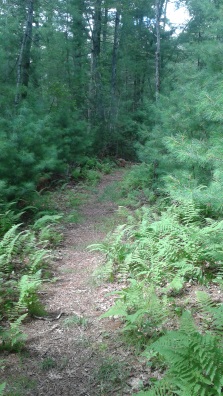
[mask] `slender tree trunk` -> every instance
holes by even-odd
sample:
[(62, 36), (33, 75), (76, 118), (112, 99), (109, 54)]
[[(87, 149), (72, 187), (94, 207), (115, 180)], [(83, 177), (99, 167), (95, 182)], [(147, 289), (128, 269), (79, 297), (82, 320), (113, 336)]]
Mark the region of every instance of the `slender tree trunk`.
[[(110, 133), (112, 134), (114, 131), (115, 126), (117, 117), (117, 109), (118, 111), (116, 94), (117, 76), (117, 59), (119, 44), (119, 36), (120, 16), (120, 12), (118, 9), (116, 10), (115, 21), (114, 39), (113, 42), (112, 63), (111, 80), (111, 95), (110, 116)], [(118, 147), (116, 147), (116, 152), (118, 149)]]
[(112, 63), (111, 85), (111, 92), (112, 108), (115, 102), (117, 77), (117, 58), (119, 43), (119, 33), (120, 17), (120, 13), (118, 10), (116, 11), (115, 22), (114, 39), (113, 44)]
[(99, 59), (101, 48), (101, 21), (102, 15), (101, 8), (102, 0), (96, 0), (94, 18), (94, 23), (92, 35), (92, 71), (93, 79), (97, 79), (96, 78), (98, 74), (98, 67)]
[(106, 6), (105, 8), (104, 20), (102, 34), (103, 52), (104, 51), (106, 50), (107, 37), (107, 33), (108, 19), (108, 9)]
[(17, 80), (15, 100), (15, 105), (18, 105), (21, 99), (27, 97), (27, 90), (29, 82), (30, 57), (32, 41), (32, 35), (33, 13), (33, 8), (34, 0), (27, 0), (27, 17), (25, 29), (21, 46), (18, 60), (17, 73)]
[(101, 8), (102, 4), (102, 0), (96, 0), (95, 3), (94, 19), (94, 23), (92, 33), (92, 47), (91, 70), (91, 91), (90, 95), (91, 99), (91, 106), (93, 105), (94, 109), (94, 113), (100, 117), (98, 118), (103, 118), (103, 106), (101, 98), (101, 80), (99, 68), (99, 63), (101, 48), (101, 25), (102, 13)]
[(158, 101), (159, 94), (160, 90), (160, 0), (156, 0), (156, 44), (155, 63), (155, 93), (156, 101)]

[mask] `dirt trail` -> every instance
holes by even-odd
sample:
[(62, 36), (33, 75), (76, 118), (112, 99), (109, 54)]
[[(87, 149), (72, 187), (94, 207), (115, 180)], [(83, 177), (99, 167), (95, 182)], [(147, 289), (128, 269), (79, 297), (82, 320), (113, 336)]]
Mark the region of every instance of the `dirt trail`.
[[(98, 198), (107, 186), (121, 179), (123, 175), (123, 171), (117, 171), (110, 175), (105, 175), (97, 188), (97, 193), (90, 193), (88, 200), (81, 206), (80, 210), (83, 220), (80, 224), (69, 224), (64, 227), (65, 240), (58, 252), (58, 258), (55, 262), (55, 276), (59, 279), (54, 283), (47, 283), (41, 295), (48, 313), (54, 318), (61, 313), (60, 318), (52, 321), (35, 319), (27, 323), (24, 330), (28, 336), (26, 352), (21, 355), (12, 354), (7, 356), (5, 372), (7, 377), (11, 376), (11, 395), (78, 396), (115, 395), (128, 395), (133, 394), (134, 382), (130, 372), (126, 376), (126, 365), (130, 368), (133, 357), (130, 350), (122, 349), (122, 343), (116, 339), (115, 332), (120, 324), (118, 320), (107, 319), (102, 321), (98, 317), (112, 304), (113, 296), (105, 296), (110, 290), (116, 289), (117, 285), (109, 285), (95, 286), (92, 281), (92, 272), (99, 266), (103, 259), (103, 255), (96, 252), (90, 252), (86, 249), (87, 245), (103, 240), (106, 234), (103, 225), (111, 220), (117, 208), (116, 204), (107, 201), (99, 202)], [(69, 322), (70, 326), (65, 326), (65, 321)], [(138, 362), (134, 362), (135, 369)]]

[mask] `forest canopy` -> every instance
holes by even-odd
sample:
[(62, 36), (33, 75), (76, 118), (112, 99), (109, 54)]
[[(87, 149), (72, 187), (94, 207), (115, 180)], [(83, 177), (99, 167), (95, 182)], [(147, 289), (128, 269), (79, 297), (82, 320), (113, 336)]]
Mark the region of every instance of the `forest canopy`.
[(50, 2), (29, 0), (4, 0), (0, 6), (1, 68), (1, 100), (0, 193), (2, 199), (22, 199), (35, 190), (44, 178), (62, 177), (86, 162), (89, 157), (103, 158), (107, 156), (145, 162), (150, 168), (148, 175), (148, 186), (159, 194), (167, 192), (174, 199), (192, 199), (214, 212), (221, 210), (222, 172), (222, 133), (222, 95), (221, 88), (223, 63), (222, 58), (222, 0), (187, 0), (174, 2), (176, 7), (183, 5), (189, 11), (189, 20), (181, 31), (167, 19), (168, 0), (111, 1), (107, 0), (71, 0)]

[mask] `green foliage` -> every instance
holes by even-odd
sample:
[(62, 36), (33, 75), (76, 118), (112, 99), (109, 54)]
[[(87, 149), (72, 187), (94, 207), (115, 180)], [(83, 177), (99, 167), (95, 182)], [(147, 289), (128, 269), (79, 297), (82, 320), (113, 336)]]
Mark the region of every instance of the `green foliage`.
[(27, 310), (29, 314), (34, 315), (40, 315), (40, 316), (45, 312), (43, 308), (43, 307), (39, 301), (37, 294), (37, 292), (42, 282), (41, 279), (41, 269), (34, 274), (30, 275), (23, 275), (20, 279), (18, 283), (19, 299), (14, 308), (12, 308), (16, 311), (20, 312), (25, 310), (26, 311)]
[(23, 396), (25, 392), (28, 393), (28, 392), (32, 392), (36, 390), (37, 381), (33, 379), (32, 379), (28, 376), (22, 376), (24, 375), (18, 376), (14, 376), (14, 374), (10, 381), (7, 384), (6, 393), (7, 391), (6, 396)]
[(197, 296), (201, 309), (204, 314), (205, 317), (209, 317), (207, 322), (209, 330), (220, 336), (221, 336), (223, 328), (223, 303), (214, 303), (208, 294), (203, 292), (196, 292)]
[(56, 224), (62, 219), (62, 215), (45, 215), (43, 216), (37, 220), (35, 222), (32, 227), (35, 230), (40, 230), (44, 227), (50, 224)]
[(24, 345), (26, 338), (25, 334), (21, 331), (21, 325), (22, 321), (26, 318), (27, 314), (20, 315), (17, 319), (10, 323), (10, 327), (6, 328), (0, 327), (0, 350), (17, 351), (21, 349)]
[(55, 225), (59, 223), (61, 220), (63, 216), (61, 215), (45, 215), (36, 220), (32, 227), (33, 230), (38, 231), (38, 237), (40, 242), (45, 243), (45, 245), (53, 245), (55, 246), (59, 244), (63, 239), (63, 234), (56, 230), (56, 229)]
[(63, 240), (63, 234), (57, 230), (56, 231), (55, 226), (53, 227), (49, 225), (47, 226), (46, 226), (40, 231), (39, 236), (39, 241), (45, 244), (46, 245), (54, 246), (58, 246)]
[(23, 214), (24, 213), (20, 211), (18, 212), (15, 207), (16, 203), (14, 202), (13, 202), (5, 204), (5, 203), (0, 204), (0, 235), (1, 237), (15, 224), (20, 220), (20, 218)]
[[(223, 368), (223, 351), (221, 341), (216, 335), (210, 333), (200, 334), (193, 321), (190, 312), (185, 312), (182, 317), (180, 329), (175, 331), (169, 331), (149, 347), (163, 356), (168, 366), (167, 372), (165, 376), (165, 380), (169, 385), (169, 389), (175, 394), (184, 396), (203, 395), (221, 395)], [(164, 390), (162, 381), (151, 391), (145, 392), (145, 395), (163, 395)]]
[(81, 316), (75, 315), (74, 315), (70, 317), (65, 319), (63, 322), (64, 326), (67, 327), (72, 327), (73, 325), (77, 325), (81, 326), (86, 327), (88, 322), (87, 319)]
[(126, 174), (122, 182), (122, 188), (127, 192), (130, 190), (138, 189), (139, 190), (150, 187), (151, 183), (152, 175), (152, 170), (151, 165), (145, 164), (147, 163), (141, 163), (143, 164), (131, 166), (131, 168)]
[(221, 271), (222, 267), (223, 254), (221, 242), (221, 237), (223, 221), (212, 221), (208, 219), (199, 218), (199, 210), (191, 203), (186, 206), (184, 204), (170, 207), (165, 211), (161, 215), (157, 220), (154, 220), (151, 210), (145, 207), (136, 211), (134, 215), (129, 217), (128, 224), (119, 226), (112, 235), (108, 238), (108, 242), (92, 246), (91, 249), (98, 250), (106, 254), (106, 267), (110, 272), (109, 277), (111, 278), (118, 272), (120, 276), (125, 278), (133, 274), (139, 277), (145, 277), (155, 283), (166, 286), (169, 290), (174, 289), (178, 291), (182, 288), (185, 281), (192, 279), (202, 282), (215, 276)]
[(122, 318), (124, 322), (124, 326), (123, 331), (134, 344), (140, 347), (144, 347), (151, 338), (155, 338), (162, 332), (163, 326), (168, 316), (167, 301), (165, 297), (161, 298), (158, 298), (153, 287), (149, 286), (147, 282), (143, 281), (139, 282), (134, 279), (130, 279), (130, 283), (129, 287), (119, 292), (113, 292), (119, 296), (116, 300), (114, 306), (101, 316), (103, 318), (111, 316), (118, 316)]
[(52, 358), (48, 357), (44, 359), (41, 363), (41, 369), (45, 371), (47, 371), (51, 369), (56, 367), (57, 366), (57, 362)]
[(118, 203), (121, 201), (119, 200), (123, 198), (122, 184), (121, 186), (121, 184), (117, 182), (113, 182), (104, 188), (103, 192), (101, 194), (98, 198), (99, 202), (110, 201)]
[(58, 203), (57, 198), (58, 191), (54, 192), (46, 191), (35, 191), (35, 192), (32, 197), (32, 199), (29, 206), (25, 208), (27, 213), (31, 219), (33, 219), (34, 222), (40, 218), (49, 215), (47, 216), (52, 216), (60, 214), (61, 208), (60, 203)]
[(110, 358), (104, 358), (100, 365), (98, 367), (96, 371), (95, 369), (95, 378), (96, 380), (101, 393), (102, 394), (108, 393), (110, 390), (116, 388), (117, 386), (120, 388), (124, 388), (125, 382), (128, 375), (128, 370), (126, 364), (117, 360), (112, 357), (108, 357)]
[(1, 318), (4, 318), (4, 326), (1, 330), (2, 343), (2, 347), (12, 348), (16, 345), (23, 341), (23, 336), (20, 330), (21, 321), (26, 317), (27, 313), (37, 315), (44, 314), (44, 310), (37, 296), (37, 292), (41, 284), (41, 269), (46, 265), (51, 253), (42, 247), (33, 231), (19, 231), (20, 224), (11, 227), (0, 241), (0, 276), (1, 280), (0, 293), (0, 306)]
[(123, 243), (123, 239), (125, 235), (126, 231), (126, 225), (122, 225), (117, 227), (115, 231), (108, 235), (107, 241), (97, 244), (90, 245), (88, 248), (91, 251), (99, 251), (106, 254), (106, 265), (101, 270), (101, 274), (106, 278), (112, 280), (114, 279), (114, 275), (117, 273), (125, 259), (130, 250), (130, 245)]
[(71, 174), (72, 178), (76, 181), (81, 180), (86, 180), (89, 184), (94, 185), (95, 185), (100, 181), (102, 173), (103, 174), (110, 174), (115, 165), (113, 162), (108, 159), (102, 160), (93, 157), (91, 158), (87, 158), (83, 157), (83, 158), (76, 167), (72, 170)]
[[(174, 395), (176, 394), (170, 384), (167, 379), (167, 382), (164, 378), (164, 380), (160, 381), (158, 386), (155, 385), (152, 389), (148, 391), (143, 391), (139, 392), (134, 396), (167, 396)], [(185, 394), (184, 396), (186, 396)]]
[(0, 395), (2, 396), (5, 388), (6, 386), (6, 382), (2, 383), (0, 385)]
[(96, 186), (99, 182), (101, 180), (101, 176), (99, 172), (97, 170), (89, 169), (84, 169), (83, 172), (83, 176), (87, 183), (93, 186)]

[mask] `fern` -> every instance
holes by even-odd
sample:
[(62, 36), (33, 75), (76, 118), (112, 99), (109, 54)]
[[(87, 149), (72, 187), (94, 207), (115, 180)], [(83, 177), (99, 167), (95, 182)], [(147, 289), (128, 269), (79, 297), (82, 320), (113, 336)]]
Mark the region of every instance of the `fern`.
[(33, 230), (40, 230), (44, 228), (46, 226), (50, 224), (57, 224), (61, 220), (63, 216), (61, 215), (44, 215), (35, 222), (32, 227)]
[[(156, 351), (164, 357), (168, 367), (166, 378), (170, 385), (176, 389), (176, 393), (183, 396), (188, 395), (192, 396), (199, 395), (208, 396), (221, 395), (223, 368), (223, 351), (222, 346), (217, 337), (209, 333), (201, 335), (194, 324), (191, 316), (189, 312), (185, 312), (182, 317), (181, 328), (177, 331), (170, 331), (165, 335), (151, 345), (152, 350)], [(150, 396), (152, 393), (148, 393)]]
[(20, 212), (16, 213), (16, 211), (12, 208), (16, 206), (16, 202), (11, 202), (6, 204), (4, 203), (0, 204), (0, 236), (2, 237), (13, 225), (17, 223), (23, 214), (25, 212)]
[(192, 279), (203, 282), (208, 278), (216, 277), (218, 279), (223, 270), (223, 251), (221, 237), (223, 226), (223, 221), (211, 221), (199, 218), (200, 211), (191, 203), (186, 211), (184, 204), (171, 207), (161, 214), (160, 219), (153, 221), (151, 214), (151, 210), (144, 209), (138, 210), (136, 216), (129, 216), (128, 224), (125, 224), (117, 228), (114, 233), (110, 235), (105, 244), (101, 245), (96, 245), (92, 248), (102, 251), (106, 254), (106, 262), (113, 265), (113, 275), (119, 274), (119, 276), (125, 279), (132, 275), (143, 277), (158, 284), (168, 284), (172, 283), (173, 288), (176, 283), (176, 279), (180, 280), (182, 287), (185, 281)]
[(3, 340), (2, 347), (13, 348), (13, 338), (22, 338), (22, 334), (19, 328), (19, 319), (23, 320), (26, 316), (20, 315), (25, 312), (31, 314), (44, 315), (45, 311), (37, 296), (37, 291), (41, 284), (41, 268), (46, 265), (51, 255), (50, 251), (42, 248), (34, 232), (29, 230), (19, 232), (20, 225), (14, 225), (4, 236), (0, 242), (0, 304), (1, 314), (4, 318), (5, 326), (0, 330), (0, 335)]
[(42, 283), (41, 278), (41, 270), (39, 270), (39, 271), (32, 275), (23, 275), (20, 280), (18, 284), (19, 295), (19, 299), (15, 307), (15, 310), (19, 312), (24, 310), (28, 310), (29, 313), (37, 313), (35, 312), (40, 310), (39, 309), (40, 304), (37, 295), (37, 291), (41, 284)]
[[(87, 247), (91, 251), (100, 251), (106, 255), (106, 267), (109, 268), (112, 266), (112, 271), (113, 275), (118, 272), (122, 268), (122, 264), (125, 260), (130, 250), (130, 244), (125, 242), (128, 234), (131, 227), (125, 225), (118, 226), (115, 231), (111, 234), (109, 234), (106, 241), (99, 244), (94, 244)], [(112, 273), (109, 273), (109, 278), (111, 278)]]
[(16, 350), (16, 349), (21, 347), (24, 343), (26, 336), (22, 333), (21, 329), (21, 325), (22, 321), (26, 318), (27, 314), (22, 314), (24, 315), (20, 315), (17, 319), (10, 323), (10, 327), (11, 328), (7, 329), (0, 327), (0, 338), (2, 343), (0, 345), (0, 349)]
[(209, 328), (217, 334), (222, 335), (223, 327), (223, 304), (218, 303), (218, 304), (214, 303), (208, 294), (204, 292), (196, 292), (197, 296), (201, 309), (202, 310), (204, 314), (208, 314), (211, 319), (211, 321), (209, 321)]
[(109, 309), (102, 317), (103, 318), (111, 316), (119, 316), (126, 322), (122, 331), (131, 337), (131, 341), (135, 340), (139, 345), (143, 346), (148, 338), (155, 336), (160, 332), (168, 316), (167, 301), (165, 297), (159, 299), (155, 293), (153, 287), (149, 287), (145, 281), (141, 282), (131, 279), (129, 287), (121, 291), (114, 293), (119, 296), (116, 301), (114, 306)]
[(0, 269), (7, 269), (7, 267), (11, 261), (12, 257), (18, 254), (19, 244), (19, 240), (22, 233), (17, 233), (18, 228), (22, 225), (20, 224), (12, 226), (12, 227), (4, 236), (2, 240), (0, 242), (0, 256), (3, 256), (4, 260), (0, 260), (1, 265)]
[(6, 382), (2, 383), (0, 385), (0, 396), (2, 396), (5, 388), (6, 386)]

